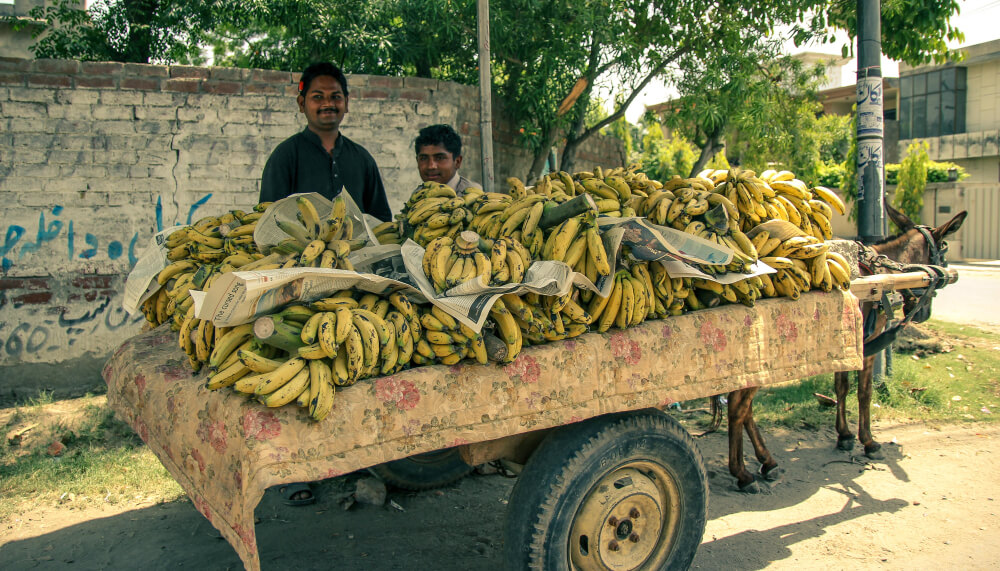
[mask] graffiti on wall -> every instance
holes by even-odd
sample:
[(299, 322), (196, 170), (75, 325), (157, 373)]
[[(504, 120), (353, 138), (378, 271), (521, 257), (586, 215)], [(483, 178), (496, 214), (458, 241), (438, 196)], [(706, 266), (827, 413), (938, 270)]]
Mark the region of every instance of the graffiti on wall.
[[(130, 336), (137, 334), (144, 320), (140, 312), (131, 317), (122, 307), (123, 283), (119, 274), (108, 284), (91, 288), (83, 295), (67, 294), (74, 286), (41, 285), (42, 290), (54, 289), (59, 291), (38, 291), (29, 295), (56, 295), (50, 299), (42, 299), (25, 303), (0, 288), (0, 364), (56, 362), (89, 354), (105, 353)], [(96, 232), (84, 231), (88, 224), (100, 224), (83, 216), (69, 216), (70, 212), (60, 204), (42, 209), (38, 213), (37, 224), (10, 224), (6, 229), (0, 228), (0, 257), (3, 276), (31, 255), (33, 265), (38, 267), (38, 256), (48, 256), (47, 261), (127, 261), (129, 269), (134, 266), (145, 242), (141, 242), (138, 231), (124, 237), (99, 237)], [(191, 225), (199, 208), (211, 199), (212, 193), (206, 193), (191, 204), (187, 212), (186, 223)], [(163, 200), (158, 198), (155, 211), (156, 232), (164, 228)], [(50, 273), (50, 277), (38, 279), (58, 282), (68, 278)], [(114, 274), (118, 272), (109, 263), (107, 270)], [(42, 262), (42, 267), (53, 267), (51, 263)], [(95, 279), (88, 274), (79, 279)]]
[[(33, 229), (33, 238), (28, 232), (28, 228), (15, 224), (9, 225), (3, 235), (3, 240), (0, 244), (0, 263), (3, 273), (8, 272), (19, 260), (32, 253), (42, 253), (47, 248), (55, 246), (56, 241), (65, 242), (68, 261), (100, 259), (105, 255), (107, 260), (116, 261), (126, 255), (126, 248), (124, 244), (128, 243), (127, 250), (128, 268), (133, 267), (137, 260), (136, 246), (139, 239), (139, 233), (135, 232), (129, 237), (121, 240), (111, 239), (102, 244), (100, 238), (95, 234), (90, 232), (78, 233), (74, 219), (64, 220), (59, 218), (65, 209), (62, 205), (56, 205), (49, 209), (38, 213), (37, 229)], [(196, 200), (190, 207), (187, 216), (186, 224), (191, 224), (196, 211), (210, 199), (213, 194), (209, 193)], [(156, 207), (156, 232), (162, 231), (164, 227), (162, 199), (158, 197)]]
[[(52, 313), (33, 319), (18, 319), (13, 322), (0, 321), (0, 361), (7, 363), (56, 361), (63, 360), (71, 355), (76, 356), (91, 352), (102, 352), (112, 349), (114, 345), (137, 332), (143, 320), (141, 312), (131, 317), (121, 308), (121, 294), (101, 298), (85, 304), (74, 304), (73, 309), (61, 308), (58, 314)], [(59, 359), (51, 359), (58, 354)]]

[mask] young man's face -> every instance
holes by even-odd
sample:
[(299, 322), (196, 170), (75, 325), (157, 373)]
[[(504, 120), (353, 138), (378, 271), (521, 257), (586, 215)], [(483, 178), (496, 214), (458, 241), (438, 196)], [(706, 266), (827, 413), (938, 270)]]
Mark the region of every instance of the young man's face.
[(431, 181), (446, 184), (451, 180), (461, 165), (462, 156), (454, 157), (452, 153), (446, 150), (442, 144), (435, 145), (425, 145), (417, 150), (417, 157), (418, 169), (422, 180), (426, 182)]
[(300, 94), (297, 99), (300, 112), (306, 115), (309, 128), (315, 132), (333, 131), (338, 130), (343, 119), (348, 110), (348, 98), (344, 94), (341, 84), (331, 76), (319, 76), (312, 80), (304, 96)]

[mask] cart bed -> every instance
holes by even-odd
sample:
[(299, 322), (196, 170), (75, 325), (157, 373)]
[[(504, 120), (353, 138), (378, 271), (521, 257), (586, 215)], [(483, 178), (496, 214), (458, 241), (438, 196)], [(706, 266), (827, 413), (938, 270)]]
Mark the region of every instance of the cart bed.
[(323, 422), (313, 422), (294, 405), (271, 410), (230, 389), (211, 391), (204, 388), (204, 375), (192, 375), (185, 355), (177, 347), (177, 335), (165, 325), (130, 339), (117, 350), (104, 369), (110, 406), (138, 433), (186, 491), (199, 511), (222, 533), (250, 570), (260, 569), (254, 529), (254, 510), (267, 487), (285, 483), (316, 481), (420, 453), (568, 424), (606, 413), (656, 407), (753, 386), (765, 386), (828, 372), (861, 369), (862, 337), (858, 299), (845, 291), (804, 293), (797, 302), (782, 298), (759, 301), (754, 308), (731, 305), (643, 323), (635, 327), (527, 348), (508, 366), (470, 364), (419, 367), (390, 376), (367, 380), (337, 392), (334, 408)]

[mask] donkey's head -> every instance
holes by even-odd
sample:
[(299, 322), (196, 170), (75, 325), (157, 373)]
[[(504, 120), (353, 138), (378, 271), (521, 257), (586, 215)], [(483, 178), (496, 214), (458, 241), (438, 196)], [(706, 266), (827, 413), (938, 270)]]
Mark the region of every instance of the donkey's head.
[(903, 264), (939, 265), (946, 266), (945, 255), (947, 248), (945, 237), (958, 231), (967, 215), (966, 211), (960, 212), (947, 222), (937, 227), (916, 224), (903, 213), (886, 204), (886, 210), (889, 217), (901, 233), (885, 242), (897, 244), (893, 253), (884, 252), (892, 259)]
[[(945, 223), (937, 227), (917, 225), (904, 214), (896, 210), (887, 204), (886, 209), (890, 218), (899, 229), (901, 233), (885, 242), (888, 251), (880, 252), (903, 264), (946, 266), (945, 255), (947, 251), (945, 237), (956, 232), (961, 226), (967, 215), (967, 211), (962, 211)], [(904, 313), (909, 315), (925, 289), (904, 290)], [(913, 322), (922, 322), (930, 317), (930, 307), (929, 303), (913, 318)]]

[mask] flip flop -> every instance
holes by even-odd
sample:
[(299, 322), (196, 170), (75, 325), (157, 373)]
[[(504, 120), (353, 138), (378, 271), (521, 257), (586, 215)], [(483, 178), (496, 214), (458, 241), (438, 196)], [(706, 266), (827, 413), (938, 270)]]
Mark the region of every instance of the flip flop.
[[(300, 506), (312, 504), (316, 502), (316, 498), (308, 484), (304, 483), (294, 483), (281, 486), (278, 490), (282, 497), (285, 504), (292, 506)], [(296, 495), (300, 494), (305, 491), (309, 496), (302, 498), (294, 499)]]

